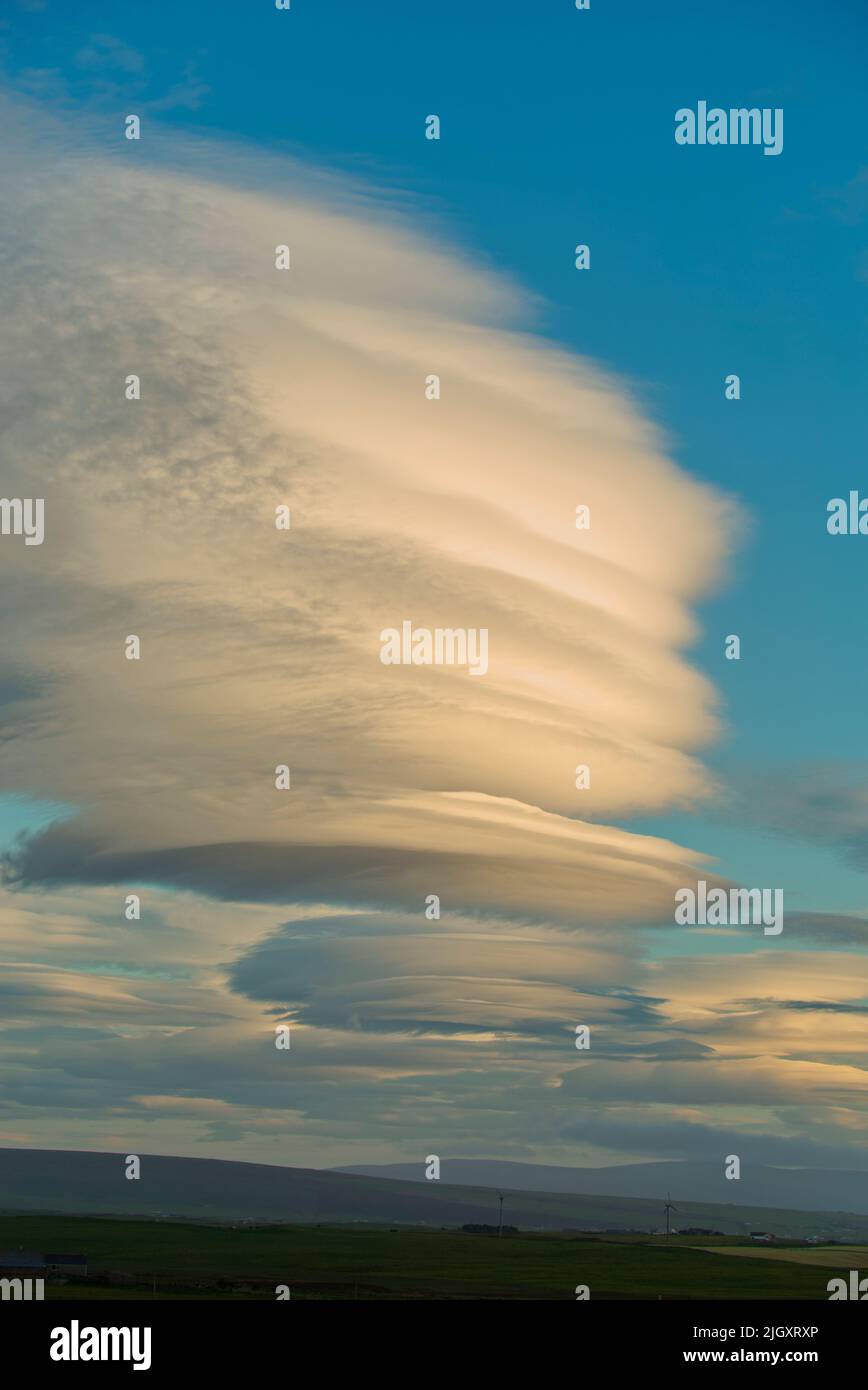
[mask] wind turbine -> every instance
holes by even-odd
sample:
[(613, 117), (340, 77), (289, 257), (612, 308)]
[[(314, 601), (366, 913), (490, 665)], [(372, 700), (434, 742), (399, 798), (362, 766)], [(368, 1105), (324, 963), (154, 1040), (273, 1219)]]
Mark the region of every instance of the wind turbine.
[(498, 1191), (497, 1195), (499, 1200), (499, 1218), (498, 1237), (502, 1238), (503, 1212), (503, 1204), (505, 1196), (503, 1192)]
[(667, 1193), (667, 1200), (665, 1205), (666, 1223), (666, 1238), (669, 1239), (670, 1233), (670, 1212), (679, 1210), (671, 1202), (670, 1195), (671, 1194)]

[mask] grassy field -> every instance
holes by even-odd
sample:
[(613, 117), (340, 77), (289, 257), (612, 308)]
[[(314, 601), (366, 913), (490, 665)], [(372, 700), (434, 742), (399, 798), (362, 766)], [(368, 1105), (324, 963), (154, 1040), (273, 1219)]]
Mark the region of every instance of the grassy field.
[(87, 1280), (49, 1281), (45, 1290), (48, 1298), (275, 1298), (275, 1285), (288, 1284), (293, 1299), (575, 1299), (575, 1286), (586, 1283), (595, 1299), (785, 1299), (827, 1299), (826, 1283), (832, 1271), (868, 1266), (867, 1248), (760, 1250), (736, 1241), (697, 1249), (694, 1237), (620, 1239), (531, 1233), (497, 1239), (447, 1230), (311, 1226), (243, 1228), (100, 1218), (7, 1214), (0, 1216), (0, 1248), (86, 1252), (89, 1269)]

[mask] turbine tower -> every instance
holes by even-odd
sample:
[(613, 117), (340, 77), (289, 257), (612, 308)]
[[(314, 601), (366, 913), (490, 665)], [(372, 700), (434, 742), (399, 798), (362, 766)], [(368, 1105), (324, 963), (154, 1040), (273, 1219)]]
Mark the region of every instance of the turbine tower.
[(666, 1223), (666, 1238), (669, 1239), (670, 1233), (670, 1212), (679, 1210), (671, 1203), (670, 1194), (667, 1192), (667, 1200), (665, 1205)]

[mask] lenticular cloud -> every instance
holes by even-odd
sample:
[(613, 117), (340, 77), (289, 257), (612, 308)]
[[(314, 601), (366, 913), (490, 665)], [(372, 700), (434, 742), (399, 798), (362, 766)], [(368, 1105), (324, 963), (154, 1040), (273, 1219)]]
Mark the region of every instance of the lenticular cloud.
[[(531, 308), (508, 282), (473, 266), (409, 208), (295, 163), (193, 143), (166, 159), (157, 135), (135, 145), (79, 133), (39, 125), (31, 111), (23, 134), (0, 152), (6, 195), (0, 215), (10, 260), (3, 290), (2, 465), (8, 496), (45, 495), (45, 543), (2, 547), (0, 566), (18, 601), (6, 618), (16, 736), (7, 747), (8, 787), (76, 808), (68, 820), (23, 845), (12, 870), (21, 882), (150, 880), (238, 899), (420, 907), (426, 893), (441, 893), (462, 909), (562, 921), (671, 912), (672, 889), (700, 860), (668, 842), (625, 833), (606, 822), (699, 798), (711, 789), (696, 752), (716, 733), (714, 692), (683, 655), (694, 633), (691, 605), (718, 578), (734, 524), (729, 503), (673, 466), (657, 433), (618, 381), (522, 330)], [(408, 621), (426, 628), (488, 629), (488, 671), (478, 680), (457, 666), (382, 666), (379, 633)], [(275, 790), (275, 766), (291, 767), (291, 791)], [(127, 635), (141, 638), (141, 661), (124, 659)], [(591, 789), (576, 791), (576, 765), (591, 768)], [(127, 375), (140, 376), (141, 400), (125, 399)], [(276, 507), (291, 508), (291, 530), (275, 529)], [(275, 247), (289, 246), (290, 270), (275, 269)], [(577, 506), (590, 508), (590, 529), (575, 529)], [(440, 377), (440, 400), (425, 397), (429, 375)]]

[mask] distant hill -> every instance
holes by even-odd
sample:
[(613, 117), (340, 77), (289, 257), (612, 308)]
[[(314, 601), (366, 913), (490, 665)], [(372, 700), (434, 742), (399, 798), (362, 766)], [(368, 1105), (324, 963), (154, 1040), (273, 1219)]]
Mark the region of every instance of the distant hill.
[[(724, 1175), (722, 1158), (716, 1167), (706, 1162), (658, 1162), (596, 1168), (574, 1168), (486, 1159), (441, 1158), (440, 1181), (452, 1184), (532, 1191), (663, 1199), (671, 1191), (673, 1201), (705, 1202), (807, 1210), (841, 1210), (868, 1215), (868, 1172), (844, 1170), (787, 1169), (743, 1162), (741, 1178), (729, 1181)], [(425, 1181), (423, 1161), (408, 1163), (354, 1165), (333, 1171), (416, 1182)]]
[[(123, 1156), (89, 1152), (0, 1149), (0, 1209), (20, 1211), (129, 1215), (156, 1218), (176, 1217), (226, 1223), (246, 1221), (316, 1224), (362, 1223), (448, 1227), (473, 1223), (490, 1224), (498, 1219), (495, 1193), (477, 1179), (476, 1185), (395, 1179), (388, 1177), (203, 1159), (141, 1155), (141, 1178), (135, 1182), (125, 1179)], [(659, 1183), (655, 1179), (653, 1199), (613, 1195), (516, 1190), (516, 1184), (508, 1184), (503, 1218), (523, 1230), (620, 1229), (659, 1230), (663, 1220)], [(684, 1200), (673, 1182), (673, 1197), (679, 1209), (675, 1225), (712, 1227), (733, 1235), (760, 1229), (788, 1235), (868, 1242), (868, 1216), (836, 1212), (809, 1212)], [(509, 1165), (511, 1171), (528, 1172), (527, 1165)]]

